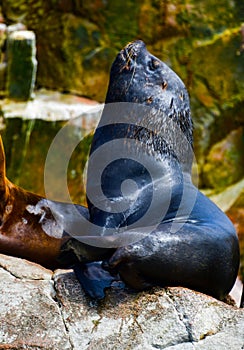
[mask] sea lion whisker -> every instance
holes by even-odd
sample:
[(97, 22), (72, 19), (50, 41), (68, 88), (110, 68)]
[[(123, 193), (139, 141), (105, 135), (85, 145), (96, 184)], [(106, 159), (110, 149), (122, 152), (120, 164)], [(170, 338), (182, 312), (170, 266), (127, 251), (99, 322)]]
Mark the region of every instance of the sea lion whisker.
[(127, 87), (125, 91), (125, 93), (127, 93), (132, 82), (134, 78), (135, 73), (137, 64), (136, 61), (136, 60), (135, 58), (134, 65), (134, 66), (131, 78)]
[(162, 89), (165, 90), (167, 88), (168, 84), (165, 80), (162, 84)]
[[(132, 49), (129, 51), (126, 49), (124, 49), (120, 54), (122, 58), (125, 62), (125, 63), (121, 68), (119, 72), (121, 73), (124, 69), (128, 70), (130, 69), (131, 61), (133, 61), (136, 57), (136, 56)], [(125, 58), (124, 53), (125, 51), (126, 56)]]

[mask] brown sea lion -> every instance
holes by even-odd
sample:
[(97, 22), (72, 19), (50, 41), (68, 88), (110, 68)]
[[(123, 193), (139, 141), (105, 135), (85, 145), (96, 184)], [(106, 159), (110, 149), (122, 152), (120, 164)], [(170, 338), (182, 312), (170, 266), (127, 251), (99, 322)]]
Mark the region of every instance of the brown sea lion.
[[(27, 191), (15, 185), (7, 179), (6, 175), (4, 147), (0, 135), (0, 252), (6, 254), (28, 259), (41, 264), (46, 267), (50, 268), (54, 268), (62, 265), (57, 260), (61, 245), (67, 240), (61, 233), (59, 238), (55, 238), (55, 231), (62, 232), (62, 228), (54, 217), (45, 199), (38, 195)], [(47, 235), (48, 230), (51, 234)]]

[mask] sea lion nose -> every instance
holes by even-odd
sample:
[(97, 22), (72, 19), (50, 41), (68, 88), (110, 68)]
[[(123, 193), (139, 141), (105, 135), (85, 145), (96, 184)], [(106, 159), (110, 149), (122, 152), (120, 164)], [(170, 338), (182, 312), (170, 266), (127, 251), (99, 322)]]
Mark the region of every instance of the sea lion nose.
[(137, 40), (133, 41), (127, 44), (125, 48), (130, 48), (128, 47), (133, 48), (139, 49), (140, 48), (144, 48), (146, 47), (145, 43), (141, 40)]
[(133, 53), (138, 55), (141, 52), (146, 49), (146, 47), (145, 43), (141, 40), (138, 40), (131, 42), (125, 46), (124, 50), (122, 51), (127, 52), (133, 52)]

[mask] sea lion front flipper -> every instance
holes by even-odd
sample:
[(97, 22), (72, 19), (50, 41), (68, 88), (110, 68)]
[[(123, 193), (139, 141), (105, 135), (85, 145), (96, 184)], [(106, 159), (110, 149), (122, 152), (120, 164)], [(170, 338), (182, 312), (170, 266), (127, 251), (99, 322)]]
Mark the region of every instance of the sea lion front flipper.
[(149, 281), (145, 279), (138, 268), (138, 262), (140, 259), (140, 253), (134, 245), (130, 245), (130, 246), (118, 248), (114, 254), (112, 255), (110, 259), (103, 262), (103, 268), (110, 272), (112, 274), (116, 272), (118, 273), (124, 283), (128, 286), (136, 290), (145, 290), (155, 285)]
[(78, 280), (85, 291), (90, 297), (97, 299), (103, 299), (105, 296), (105, 289), (110, 287), (113, 282), (119, 280), (118, 276), (113, 276), (107, 271), (103, 269), (101, 262), (86, 263), (88, 264), (77, 263), (74, 267), (74, 271)]

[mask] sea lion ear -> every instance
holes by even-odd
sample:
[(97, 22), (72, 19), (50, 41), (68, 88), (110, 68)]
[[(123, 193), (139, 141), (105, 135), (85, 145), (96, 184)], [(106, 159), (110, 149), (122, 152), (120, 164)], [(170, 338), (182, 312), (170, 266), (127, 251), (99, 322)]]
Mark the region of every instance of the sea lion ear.
[(160, 61), (154, 57), (149, 61), (148, 65), (150, 70), (154, 71), (155, 70), (158, 68), (159, 68), (160, 64)]

